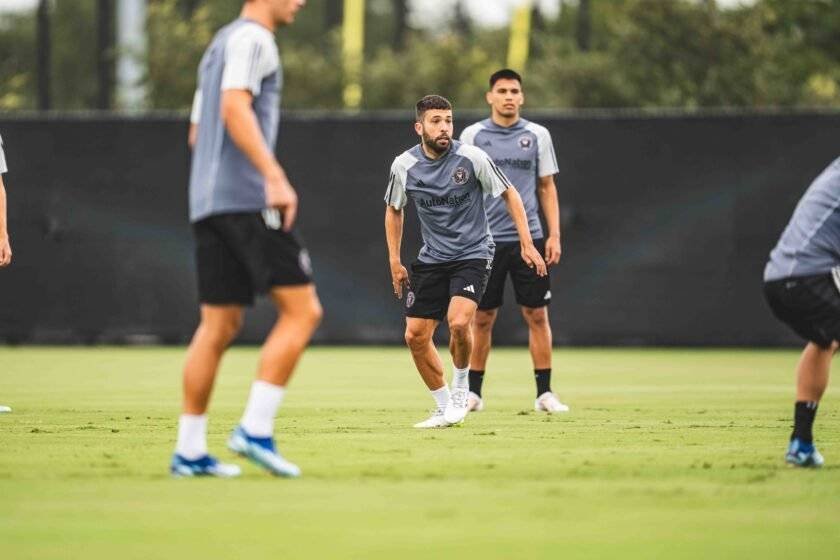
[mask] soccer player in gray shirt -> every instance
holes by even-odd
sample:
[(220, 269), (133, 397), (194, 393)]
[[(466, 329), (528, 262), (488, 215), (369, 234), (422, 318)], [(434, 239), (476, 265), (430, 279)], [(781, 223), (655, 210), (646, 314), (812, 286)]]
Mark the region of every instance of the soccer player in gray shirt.
[(280, 315), (262, 348), (257, 378), (253, 383), (241, 421), (228, 440), (228, 447), (278, 476), (298, 476), (301, 469), (278, 454), (274, 441), (274, 420), (294, 368), (323, 314), (312, 279), (308, 254), (293, 232), (298, 197), (274, 154), (279, 118), (279, 103), (282, 83), (280, 61), (273, 34), (276, 27), (292, 23), (304, 0), (246, 0), (240, 18), (221, 29), (206, 50), (200, 64), (189, 138), (194, 149), (189, 188), (190, 217), (195, 237), (201, 319), (189, 349), (184, 370), (184, 400), (171, 472), (177, 476), (238, 476), (239, 466), (221, 464), (206, 451), (207, 408), (219, 361), (241, 326), (244, 306), (252, 304), (256, 293), (268, 293)]
[[(8, 171), (4, 154), (2, 137), (0, 137), (0, 267), (8, 266), (11, 263), (12, 255), (7, 226), (6, 199), (6, 193), (2, 175)], [(6, 413), (11, 412), (11, 408), (4, 405), (0, 405), (0, 413)]]
[[(491, 117), (466, 128), (461, 135), (461, 140), (485, 150), (518, 188), (527, 214), (530, 233), (538, 250), (544, 253), (547, 265), (558, 264), (561, 255), (559, 207), (554, 175), (559, 172), (551, 136), (548, 129), (520, 117), (520, 109), (524, 102), (521, 76), (513, 70), (503, 69), (491, 75), (486, 100), (491, 109)], [(547, 309), (551, 296), (549, 275), (539, 276), (519, 257), (519, 238), (513, 221), (498, 201), (485, 196), (485, 204), (492, 234), (497, 244), (491, 276), (475, 317), (475, 341), (470, 361), (470, 384), (469, 409), (477, 411), (483, 410), (482, 385), (491, 346), (492, 330), (502, 303), (506, 279), (509, 273), (512, 281), (516, 299), (529, 330), (529, 346), (533, 364), (536, 384), (535, 410), (552, 413), (569, 411), (551, 389), (552, 334)], [(538, 212), (541, 206), (549, 232), (544, 235)]]
[[(540, 275), (546, 275), (545, 263), (532, 242), (522, 201), (517, 191), (486, 153), (477, 148), (451, 139), (453, 130), (452, 105), (442, 96), (432, 95), (422, 98), (416, 105), (415, 131), (421, 142), (397, 157), (393, 162), (385, 196), (385, 227), (393, 289), (396, 296), (401, 299), (404, 285), (408, 290), (405, 303), (406, 326), (405, 339), (421, 377), (431, 392), (436, 406), (430, 418), (415, 425), (417, 429), (445, 427), (462, 421), (466, 415), (469, 389), (468, 369), (472, 343), (471, 324), (488, 279), (494, 251), (494, 244), (483, 203), (483, 196), (501, 197), (511, 215), (519, 236), (521, 258)], [(410, 198), (413, 202), (420, 221), (424, 244), (409, 276), (401, 261), (401, 245), (405, 207)], [(444, 317), (448, 322), (454, 373), (451, 392), (445, 381), (442, 362), (432, 340), (434, 332)]]
[(840, 246), (840, 158), (833, 162), (813, 181), (796, 207), (791, 219), (771, 253), (764, 272), (764, 294), (774, 314), (807, 342), (796, 369), (797, 379), (794, 425), (785, 459), (791, 465), (802, 467), (821, 467), (825, 461), (814, 445), (812, 429), (818, 405), (827, 387), (832, 356), (840, 346)]
[(8, 171), (5, 156), (2, 137), (0, 137), (0, 267), (4, 267), (10, 264), (12, 259), (12, 251), (10, 243), (7, 224), (7, 211), (6, 192), (3, 180), (2, 175)]

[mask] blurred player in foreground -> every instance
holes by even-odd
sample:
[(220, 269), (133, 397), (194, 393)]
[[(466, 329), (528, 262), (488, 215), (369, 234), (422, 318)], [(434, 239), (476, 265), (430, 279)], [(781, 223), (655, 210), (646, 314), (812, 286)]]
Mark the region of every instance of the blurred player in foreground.
[(228, 447), (276, 475), (295, 477), (301, 470), (278, 453), (274, 440), (274, 419), (295, 366), (321, 319), (322, 311), (312, 279), (308, 254), (292, 231), (297, 209), (297, 195), (274, 154), (278, 127), (280, 94), (282, 81), (279, 56), (273, 35), (276, 27), (292, 23), (304, 0), (249, 0), (244, 3), (240, 18), (219, 30), (202, 58), (193, 110), (190, 139), (194, 146), (190, 183), (190, 215), (196, 243), (201, 320), (188, 351), (184, 374), (184, 401), (171, 472), (177, 476), (205, 475), (227, 477), (240, 475), (239, 466), (221, 464), (208, 453), (206, 440), (208, 403), (221, 357), (241, 327), (244, 306), (252, 304), (255, 293), (268, 293), (280, 316), (262, 348), (257, 378), (253, 383), (243, 416), (228, 440)]
[(796, 369), (797, 377), (796, 400), (794, 410), (794, 426), (785, 460), (792, 465), (802, 467), (821, 467), (825, 461), (814, 445), (812, 428), (819, 403), (827, 387), (831, 361), (840, 341), (840, 209), (840, 159), (836, 159), (815, 179), (799, 202), (790, 221), (772, 252), (764, 272), (764, 293), (774, 315), (808, 341)]

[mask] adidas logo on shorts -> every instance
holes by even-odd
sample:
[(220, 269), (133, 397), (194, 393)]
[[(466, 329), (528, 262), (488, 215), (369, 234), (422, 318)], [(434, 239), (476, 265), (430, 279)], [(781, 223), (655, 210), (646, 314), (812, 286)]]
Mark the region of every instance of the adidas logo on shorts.
[(475, 292), (474, 286), (472, 284), (467, 286), (463, 289), (463, 290), (474, 294)]

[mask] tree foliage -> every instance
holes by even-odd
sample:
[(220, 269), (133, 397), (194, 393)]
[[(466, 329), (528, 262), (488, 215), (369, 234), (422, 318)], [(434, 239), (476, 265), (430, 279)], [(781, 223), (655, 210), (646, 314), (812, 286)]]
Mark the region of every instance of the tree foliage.
[[(580, 12), (580, 0), (565, 0), (559, 18), (539, 18), (532, 34), (531, 59), (524, 73), (529, 106), (549, 108), (600, 107), (697, 107), (840, 106), (840, 0), (758, 0), (752, 5), (723, 10), (712, 1), (680, 0), (589, 0)], [(406, 28), (405, 3), (398, 0), (367, 0), (363, 106), (367, 109), (406, 108), (424, 93), (435, 92), (451, 97), (458, 107), (482, 107), (487, 75), (506, 61), (507, 29), (486, 29), (458, 18), (438, 29)], [(151, 108), (184, 109), (190, 105), (199, 57), (217, 29), (237, 15), (240, 3), (229, 0), (149, 0), (147, 83)], [(277, 32), (285, 74), (284, 106), (291, 108), (340, 109), (343, 83), (340, 44), (334, 0), (311, 0), (295, 25)], [(56, 1), (53, 20), (53, 98), (58, 109), (92, 108), (96, 89), (95, 0)], [(0, 109), (33, 108), (36, 102), (35, 14), (5, 16), (0, 23)], [(586, 41), (581, 41), (581, 28), (585, 23)]]

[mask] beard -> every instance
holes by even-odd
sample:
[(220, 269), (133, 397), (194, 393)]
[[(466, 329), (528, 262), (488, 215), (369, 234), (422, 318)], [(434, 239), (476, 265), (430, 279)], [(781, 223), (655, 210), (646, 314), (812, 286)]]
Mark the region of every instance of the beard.
[[(441, 135), (436, 138), (432, 138), (429, 134), (428, 136), (424, 131), (422, 135), (423, 143), (437, 154), (442, 154), (448, 150), (451, 144), (451, 140), (448, 135)], [(445, 140), (444, 144), (440, 143)]]

